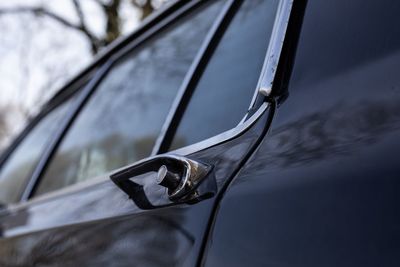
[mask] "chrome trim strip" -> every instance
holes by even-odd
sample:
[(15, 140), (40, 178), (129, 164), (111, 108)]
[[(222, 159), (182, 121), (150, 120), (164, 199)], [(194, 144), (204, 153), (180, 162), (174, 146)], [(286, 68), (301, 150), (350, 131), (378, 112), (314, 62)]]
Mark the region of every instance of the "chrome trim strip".
[(277, 13), (274, 24), (274, 29), (271, 36), (269, 45), (265, 61), (262, 72), (261, 78), (257, 87), (259, 92), (265, 96), (269, 96), (271, 94), (273, 82), (278, 65), (283, 45), (290, 16), (294, 0), (281, 0), (278, 8)]
[[(276, 14), (272, 33), (270, 39), (266, 55), (264, 61), (261, 73), (252, 99), (248, 111), (255, 107), (254, 106), (259, 95), (261, 94), (268, 97), (271, 92), (272, 86), (275, 75), (275, 71), (277, 68), (284, 40), (286, 34), (287, 26), (294, 0), (281, 0), (278, 6)], [(239, 123), (239, 125), (245, 122), (248, 118), (248, 112)], [(273, 71), (268, 73), (268, 69)], [(263, 89), (263, 88), (266, 88), (265, 93)], [(270, 56), (273, 55), (273, 58)]]

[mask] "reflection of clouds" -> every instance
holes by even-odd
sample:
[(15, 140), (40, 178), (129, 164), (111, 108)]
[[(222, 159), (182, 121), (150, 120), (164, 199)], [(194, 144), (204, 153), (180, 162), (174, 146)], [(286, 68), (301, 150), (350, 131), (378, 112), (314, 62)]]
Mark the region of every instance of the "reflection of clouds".
[(111, 221), (105, 221), (95, 224), (73, 226), (41, 232), (27, 236), (18, 237), (7, 240), (7, 245), (0, 245), (0, 266), (70, 266), (80, 264), (84, 266), (174, 266), (185, 260), (194, 242), (193, 238), (186, 230), (181, 228), (182, 216), (178, 209), (170, 209), (165, 212), (160, 212), (156, 215), (150, 213), (140, 214)]
[[(323, 111), (305, 116), (293, 122), (288, 123), (276, 129), (266, 138), (266, 142), (263, 146), (264, 153), (258, 153), (263, 159), (256, 162), (253, 164), (268, 164), (268, 168), (284, 168), (302, 165), (337, 155), (343, 155), (350, 154), (361, 147), (374, 143), (388, 133), (399, 130), (400, 126), (400, 107), (398, 98), (387, 98), (385, 99), (375, 99), (361, 101), (353, 105), (347, 104), (338, 104)], [(263, 169), (262, 166), (252, 166), (252, 168), (259, 169)]]

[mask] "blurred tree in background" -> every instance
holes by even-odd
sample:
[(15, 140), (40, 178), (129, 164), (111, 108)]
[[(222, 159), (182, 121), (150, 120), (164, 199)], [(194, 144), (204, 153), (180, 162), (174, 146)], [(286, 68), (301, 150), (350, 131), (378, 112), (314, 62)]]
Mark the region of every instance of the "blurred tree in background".
[(12, 0), (0, 4), (0, 27), (2, 31), (0, 38), (0, 152), (31, 115), (35, 114), (43, 103), (47, 101), (56, 91), (63, 84), (81, 69), (90, 62), (91, 58), (116, 39), (132, 31), (140, 21), (144, 19), (169, 0), (60, 0), (56, 1), (44, 0)]
[[(78, 23), (71, 22), (71, 21), (61, 15), (42, 5), (26, 6), (19, 6), (8, 8), (0, 8), (0, 15), (8, 14), (15, 14), (30, 13), (37, 17), (46, 17), (59, 23), (63, 26), (77, 31), (83, 35), (90, 44), (92, 53), (94, 54), (98, 53), (101, 48), (109, 44), (121, 35), (122, 19), (120, 14), (120, 10), (123, 5), (124, 0), (112, 0), (108, 1), (104, 0), (93, 0), (101, 10), (106, 19), (104, 35), (98, 36), (90, 30), (86, 23), (89, 18), (89, 14), (86, 14), (82, 7), (81, 2), (86, 0), (69, 0), (71, 1), (78, 19)], [(134, 8), (138, 9), (140, 12), (140, 20), (144, 19), (148, 16), (165, 1), (161, 0), (157, 1), (147, 0), (129, 0), (128, 2), (132, 4)]]

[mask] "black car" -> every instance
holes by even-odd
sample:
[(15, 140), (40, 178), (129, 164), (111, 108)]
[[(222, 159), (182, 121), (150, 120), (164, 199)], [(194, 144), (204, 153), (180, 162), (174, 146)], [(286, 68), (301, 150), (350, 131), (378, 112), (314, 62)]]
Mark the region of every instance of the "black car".
[(400, 163), (396, 155), (400, 149), (400, 2), (393, 0), (209, 0), (175, 1), (147, 21), (133, 34), (111, 46), (90, 66), (58, 92), (2, 156), (0, 174), (0, 266), (339, 266), (400, 266)]

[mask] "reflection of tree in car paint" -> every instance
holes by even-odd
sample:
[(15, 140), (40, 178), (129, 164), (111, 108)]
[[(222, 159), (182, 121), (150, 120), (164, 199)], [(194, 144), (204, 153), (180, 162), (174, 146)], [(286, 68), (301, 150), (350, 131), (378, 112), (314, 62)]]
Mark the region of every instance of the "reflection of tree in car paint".
[[(323, 112), (313, 113), (286, 124), (274, 130), (268, 136), (263, 147), (264, 153), (258, 155), (264, 158), (256, 163), (268, 164), (268, 169), (277, 168), (291, 168), (319, 161), (339, 155), (345, 156), (349, 155), (363, 147), (378, 142), (388, 134), (400, 130), (400, 113), (399, 98), (382, 98), (378, 99), (365, 100), (351, 105), (337, 103)], [(264, 171), (265, 166), (256, 166), (250, 162), (251, 169), (256, 170)]]
[(0, 266), (61, 266), (76, 266), (80, 264), (84, 266), (177, 266), (185, 260), (193, 245), (194, 241), (193, 236), (180, 226), (181, 217), (178, 209), (170, 209), (167, 213), (151, 214), (139, 214), (110, 221), (106, 220), (93, 224), (89, 223), (85, 225), (63, 227), (43, 232), (38, 232), (26, 237), (19, 237), (11, 238), (7, 241), (7, 245), (0, 245)]

